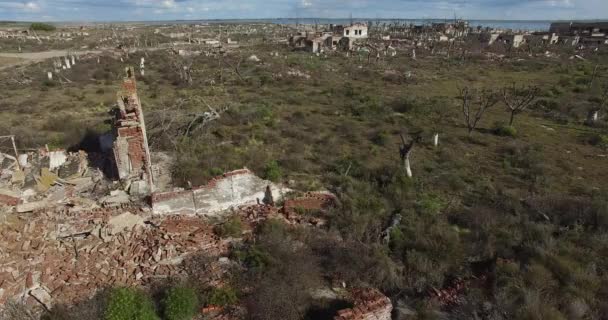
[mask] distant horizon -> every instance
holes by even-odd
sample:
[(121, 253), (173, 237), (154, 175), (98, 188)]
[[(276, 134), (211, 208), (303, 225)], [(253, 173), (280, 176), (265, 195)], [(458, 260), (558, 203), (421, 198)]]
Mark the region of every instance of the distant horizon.
[(195, 22), (218, 21), (256, 21), (289, 20), (347, 20), (384, 21), (395, 20), (418, 21), (422, 21), (426, 20), (433, 21), (441, 20), (450, 21), (456, 20), (471, 21), (498, 22), (608, 22), (608, 18), (571, 19), (494, 19), (486, 18), (482, 19), (474, 18), (431, 18), (427, 17), (423, 18), (403, 18), (353, 17), (329, 17), (331, 18), (321, 17), (268, 17), (266, 18), (201, 18), (179, 19), (166, 19), (144, 20), (0, 20), (0, 23), (34, 23), (38, 22), (47, 23), (121, 23), (174, 22)]
[(408, 20), (422, 19), (452, 19), (456, 17), (471, 20), (547, 21), (602, 20), (608, 19), (608, 1), (604, 0), (368, 0), (207, 0), (59, 0), (0, 0), (0, 19), (5, 21), (86, 22), (106, 22), (200, 20), (244, 20), (301, 19), (343, 19), (353, 15), (357, 19)]

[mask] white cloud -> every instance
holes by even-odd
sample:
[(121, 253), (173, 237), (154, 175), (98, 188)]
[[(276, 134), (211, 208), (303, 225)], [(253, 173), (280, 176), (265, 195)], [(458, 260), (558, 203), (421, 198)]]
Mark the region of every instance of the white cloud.
[(172, 9), (177, 7), (177, 5), (174, 0), (163, 0), (162, 2), (162, 6), (165, 8)]
[(301, 7), (305, 8), (309, 8), (312, 7), (313, 4), (312, 3), (310, 0), (302, 0), (301, 3)]
[(24, 9), (27, 11), (31, 11), (35, 12), (40, 10), (40, 6), (38, 3), (32, 2), (28, 2), (24, 4)]

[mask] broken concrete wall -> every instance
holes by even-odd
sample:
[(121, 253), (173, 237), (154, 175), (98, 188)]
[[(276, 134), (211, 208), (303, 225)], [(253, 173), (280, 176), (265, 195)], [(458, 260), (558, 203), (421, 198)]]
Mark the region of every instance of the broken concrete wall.
[(161, 214), (196, 214), (196, 208), (194, 200), (194, 193), (190, 190), (186, 190), (184, 191), (158, 193), (152, 194), (152, 202), (154, 213)]
[(256, 176), (247, 169), (243, 169), (230, 172), (214, 179), (206, 185), (192, 190), (177, 192), (156, 193), (152, 195), (152, 203), (154, 214), (165, 214), (190, 213), (204, 215), (213, 215), (229, 209), (262, 201), (266, 187), (270, 186), (273, 197), (276, 200), (280, 199), (289, 189), (280, 187), (269, 181), (264, 180)]

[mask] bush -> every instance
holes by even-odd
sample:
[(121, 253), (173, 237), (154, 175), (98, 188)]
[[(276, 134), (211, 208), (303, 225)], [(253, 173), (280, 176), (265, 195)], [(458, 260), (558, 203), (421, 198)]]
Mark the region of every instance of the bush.
[(32, 23), (30, 27), (31, 30), (40, 31), (52, 31), (56, 30), (56, 27), (54, 25), (43, 23)]
[(583, 134), (581, 137), (584, 142), (591, 145), (598, 147), (608, 147), (608, 135), (605, 135), (597, 133), (586, 133), (588, 134)]
[(210, 294), (208, 299), (207, 304), (211, 305), (222, 306), (222, 307), (231, 305), (235, 304), (238, 300), (237, 294), (232, 288), (228, 287), (222, 288), (214, 288)]
[(495, 124), (494, 130), (493, 130), (496, 135), (502, 136), (515, 137), (517, 134), (517, 129), (513, 126), (508, 125), (500, 123), (496, 123), (498, 124)]
[(416, 203), (416, 207), (421, 214), (426, 215), (435, 215), (440, 213), (446, 206), (445, 201), (440, 197), (434, 194), (426, 193), (421, 195), (419, 200)]
[(282, 176), (282, 172), (280, 167), (277, 161), (273, 160), (266, 164), (264, 171), (264, 178), (275, 182), (279, 180)]
[(191, 319), (196, 315), (199, 304), (196, 293), (192, 288), (186, 287), (175, 287), (170, 289), (169, 289), (163, 302), (164, 308), (164, 315), (167, 320), (184, 320)]
[(108, 303), (104, 315), (104, 320), (159, 320), (160, 318), (156, 315), (152, 301), (143, 292), (128, 288), (116, 288), (111, 291), (108, 299)]
[(238, 216), (234, 216), (229, 219), (219, 226), (216, 229), (217, 234), (222, 237), (240, 237), (242, 233), (242, 223)]

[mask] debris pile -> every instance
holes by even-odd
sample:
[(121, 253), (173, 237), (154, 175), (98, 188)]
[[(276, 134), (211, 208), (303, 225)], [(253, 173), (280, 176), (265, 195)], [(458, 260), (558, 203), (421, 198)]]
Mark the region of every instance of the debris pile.
[[(162, 219), (152, 218), (148, 212), (126, 206), (126, 208), (102, 208), (89, 211), (73, 212), (69, 210), (52, 211), (47, 210), (6, 221), (0, 228), (0, 235), (4, 240), (0, 246), (0, 305), (11, 299), (24, 300), (28, 303), (39, 302), (49, 309), (54, 302), (72, 304), (89, 298), (99, 289), (109, 286), (125, 286), (146, 284), (155, 279), (182, 274), (181, 261), (191, 253), (201, 253), (217, 257), (226, 252), (228, 246), (213, 233), (211, 225), (199, 218), (173, 216)], [(222, 272), (209, 276), (210, 285), (217, 282)]]
[(337, 203), (337, 199), (336, 196), (328, 192), (307, 192), (303, 196), (291, 199), (285, 200), (283, 211), (285, 214), (289, 215), (294, 213), (298, 210), (304, 210), (325, 211), (330, 208), (334, 207)]
[(338, 311), (338, 315), (334, 317), (334, 320), (390, 320), (393, 307), (389, 298), (376, 289), (365, 288), (367, 289), (352, 289), (351, 294), (354, 304), (353, 308), (345, 309)]
[(96, 207), (94, 202), (87, 199), (95, 199), (98, 195), (94, 187), (102, 185), (103, 175), (99, 170), (91, 170), (88, 161), (88, 156), (84, 151), (69, 153), (64, 150), (50, 151), (46, 149), (42, 149), (35, 152), (21, 153), (18, 160), (8, 155), (0, 154), (0, 205), (4, 205), (4, 211), (14, 209), (19, 213), (28, 212), (43, 208), (55, 207), (64, 205), (77, 206), (85, 206), (89, 209)]

